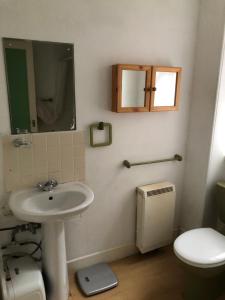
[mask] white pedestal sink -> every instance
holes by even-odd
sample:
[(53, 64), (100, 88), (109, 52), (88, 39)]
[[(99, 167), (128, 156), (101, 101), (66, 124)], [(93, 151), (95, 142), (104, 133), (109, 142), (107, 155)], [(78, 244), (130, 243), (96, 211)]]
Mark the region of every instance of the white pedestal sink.
[(9, 205), (15, 216), (22, 220), (32, 222), (43, 223), (43, 262), (44, 268), (48, 280), (49, 294), (48, 300), (67, 300), (69, 291), (68, 282), (68, 277), (66, 259), (65, 232), (64, 231), (64, 221), (72, 218), (86, 209), (93, 201), (94, 195), (90, 188), (84, 184), (77, 182), (70, 182), (72, 183), (59, 184), (53, 191), (47, 192), (41, 191), (37, 189), (29, 189), (15, 192), (11, 194), (9, 201)]

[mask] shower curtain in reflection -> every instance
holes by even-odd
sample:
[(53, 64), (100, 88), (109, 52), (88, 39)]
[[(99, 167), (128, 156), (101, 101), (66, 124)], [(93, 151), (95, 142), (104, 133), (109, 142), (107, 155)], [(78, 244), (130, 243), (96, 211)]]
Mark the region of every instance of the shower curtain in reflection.
[(55, 89), (53, 98), (47, 99), (37, 99), (37, 113), (39, 118), (46, 124), (54, 124), (56, 121), (60, 116), (63, 111), (64, 100), (66, 96), (67, 85), (68, 69), (69, 60), (61, 60), (57, 62), (57, 70), (55, 74)]

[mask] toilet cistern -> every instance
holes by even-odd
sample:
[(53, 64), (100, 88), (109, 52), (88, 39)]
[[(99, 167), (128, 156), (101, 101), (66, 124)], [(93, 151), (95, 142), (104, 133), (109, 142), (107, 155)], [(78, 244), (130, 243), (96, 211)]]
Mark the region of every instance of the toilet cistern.
[(69, 182), (71, 183), (58, 184), (54, 189), (44, 192), (36, 188), (19, 191), (12, 193), (9, 200), (9, 205), (15, 216), (22, 220), (39, 223), (43, 223), (42, 227), (43, 229), (42, 237), (43, 241), (43, 266), (49, 283), (51, 288), (51, 292), (48, 296), (48, 300), (67, 300), (69, 292), (66, 256), (65, 236), (64, 227), (64, 221), (73, 218), (88, 208), (93, 201), (94, 195), (91, 189), (85, 184), (78, 182)]

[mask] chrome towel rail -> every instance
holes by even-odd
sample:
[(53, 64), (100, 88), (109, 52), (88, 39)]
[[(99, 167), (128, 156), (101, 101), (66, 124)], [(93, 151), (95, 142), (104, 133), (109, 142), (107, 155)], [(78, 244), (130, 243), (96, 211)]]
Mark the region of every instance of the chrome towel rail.
[(127, 168), (132, 168), (130, 167), (135, 166), (149, 164), (158, 163), (170, 161), (182, 161), (183, 159), (183, 157), (181, 155), (177, 154), (175, 154), (174, 157), (165, 159), (156, 160), (152, 161), (148, 161), (142, 162), (131, 163), (127, 160), (125, 160), (123, 161), (123, 165)]

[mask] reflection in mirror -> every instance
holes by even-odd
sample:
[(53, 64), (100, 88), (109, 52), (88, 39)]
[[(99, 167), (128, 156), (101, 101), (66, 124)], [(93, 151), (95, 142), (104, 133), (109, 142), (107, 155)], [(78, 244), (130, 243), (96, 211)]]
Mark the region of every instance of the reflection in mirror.
[(57, 131), (72, 130), (76, 129), (75, 116), (75, 99), (74, 76), (74, 52), (72, 44), (35, 41), (3, 38), (4, 45), (6, 72), (7, 76), (8, 92), (11, 126), (11, 130), (13, 134), (24, 132), (40, 132)]
[(122, 70), (122, 107), (144, 107), (145, 105), (145, 92), (146, 72), (144, 71), (126, 70)]
[(176, 78), (177, 74), (176, 72), (156, 72), (156, 78), (155, 82), (156, 90), (154, 101), (154, 106), (159, 106), (157, 107), (166, 106), (174, 106), (175, 104), (176, 83)]

